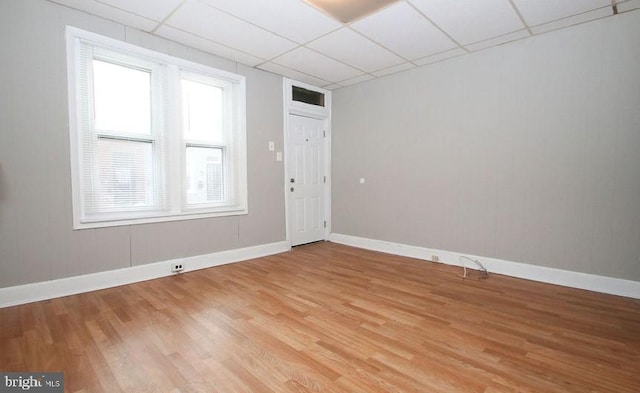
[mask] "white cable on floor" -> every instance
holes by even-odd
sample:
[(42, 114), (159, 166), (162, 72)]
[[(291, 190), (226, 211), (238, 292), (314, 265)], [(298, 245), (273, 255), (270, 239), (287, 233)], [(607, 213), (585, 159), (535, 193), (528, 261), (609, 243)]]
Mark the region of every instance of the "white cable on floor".
[(465, 259), (474, 262), (479, 268), (479, 269), (482, 273), (480, 277), (482, 279), (487, 278), (489, 277), (489, 273), (488, 271), (479, 260), (475, 259), (465, 256), (460, 256), (460, 258), (459, 258), (463, 268), (463, 279), (467, 279), (467, 269), (466, 265), (464, 261)]

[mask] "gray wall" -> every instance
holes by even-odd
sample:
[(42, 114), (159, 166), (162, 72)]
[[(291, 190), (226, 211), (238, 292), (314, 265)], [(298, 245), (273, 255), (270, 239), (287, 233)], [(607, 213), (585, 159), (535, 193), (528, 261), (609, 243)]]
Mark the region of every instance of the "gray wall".
[[(41, 0), (1, 0), (0, 12), (0, 287), (5, 287), (126, 267), (148, 263), (285, 240), (283, 167), (267, 149), (267, 141), (276, 141), (277, 146), (282, 146), (282, 78), (226, 60), (128, 28), (122, 25)], [(73, 231), (72, 221), (66, 73), (65, 25), (70, 25), (179, 57), (245, 75), (247, 79), (247, 114), (249, 215), (241, 216)]]
[(524, 40), (333, 92), (333, 232), (344, 234), (640, 281), (640, 12), (636, 11)]

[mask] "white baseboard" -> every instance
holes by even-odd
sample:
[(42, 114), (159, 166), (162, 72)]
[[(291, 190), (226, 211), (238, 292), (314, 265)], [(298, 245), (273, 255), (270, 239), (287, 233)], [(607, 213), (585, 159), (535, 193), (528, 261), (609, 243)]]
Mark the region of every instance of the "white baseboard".
[[(170, 267), (173, 262), (178, 262), (178, 260), (169, 260), (126, 268), (96, 273), (54, 280), (4, 288), (0, 288), (0, 308), (71, 295), (129, 284), (172, 275)], [(184, 263), (186, 272), (257, 258), (289, 251), (291, 247), (287, 241), (279, 242), (237, 249), (190, 257), (182, 258), (179, 261)]]
[[(437, 255), (441, 263), (460, 266), (460, 256), (467, 256), (482, 262), (489, 272), (536, 281), (616, 295), (640, 299), (640, 282), (565, 270), (478, 256), (442, 250), (413, 246), (390, 242), (334, 233), (328, 238), (333, 242), (365, 249), (430, 261), (433, 255)], [(467, 268), (472, 267), (467, 264)]]

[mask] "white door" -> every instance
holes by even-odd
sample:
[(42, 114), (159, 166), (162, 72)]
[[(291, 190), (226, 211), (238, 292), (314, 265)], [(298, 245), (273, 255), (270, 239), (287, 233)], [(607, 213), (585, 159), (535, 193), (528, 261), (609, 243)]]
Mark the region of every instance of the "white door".
[(287, 214), (290, 239), (293, 246), (308, 243), (325, 239), (325, 209), (324, 144), (325, 121), (294, 115), (289, 115), (288, 133), (286, 142), (287, 166), (287, 178), (288, 210)]

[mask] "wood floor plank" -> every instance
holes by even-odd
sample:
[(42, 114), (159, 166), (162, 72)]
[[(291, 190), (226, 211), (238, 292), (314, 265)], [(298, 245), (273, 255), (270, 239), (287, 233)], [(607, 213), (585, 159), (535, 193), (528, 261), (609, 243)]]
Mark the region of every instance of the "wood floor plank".
[(63, 371), (67, 392), (201, 392), (214, 393), (259, 392), (374, 393), (378, 392), (481, 393), (640, 392), (640, 301), (495, 275), (486, 280), (462, 280), (460, 268), (325, 243), (297, 247), (291, 252), (120, 287), (8, 308), (0, 309), (0, 371)]

